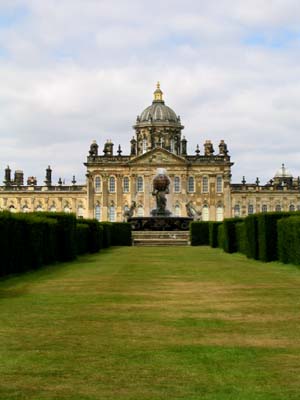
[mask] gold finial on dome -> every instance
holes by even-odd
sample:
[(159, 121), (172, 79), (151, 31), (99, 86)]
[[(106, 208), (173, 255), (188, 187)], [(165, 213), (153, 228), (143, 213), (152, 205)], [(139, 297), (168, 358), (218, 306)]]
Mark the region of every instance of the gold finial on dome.
[(157, 82), (157, 87), (154, 93), (154, 101), (163, 101), (163, 93), (160, 88), (160, 82)]

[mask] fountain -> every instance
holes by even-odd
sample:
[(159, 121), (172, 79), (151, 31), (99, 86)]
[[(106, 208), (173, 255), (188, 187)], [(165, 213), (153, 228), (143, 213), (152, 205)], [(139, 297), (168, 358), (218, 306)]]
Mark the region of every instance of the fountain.
[(188, 230), (190, 222), (193, 221), (193, 217), (182, 217), (172, 216), (172, 213), (167, 208), (167, 198), (166, 196), (169, 192), (170, 181), (164, 169), (158, 169), (157, 174), (153, 180), (153, 190), (152, 194), (156, 199), (156, 208), (151, 211), (151, 216), (147, 217), (129, 217), (128, 222), (132, 224), (132, 229), (138, 231), (142, 230), (155, 231), (177, 231)]

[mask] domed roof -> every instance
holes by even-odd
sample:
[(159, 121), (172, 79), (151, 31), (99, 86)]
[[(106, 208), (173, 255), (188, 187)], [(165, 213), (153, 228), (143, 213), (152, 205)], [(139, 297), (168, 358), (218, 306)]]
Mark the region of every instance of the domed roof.
[(275, 175), (275, 178), (292, 178), (292, 174), (286, 169), (284, 164), (282, 164), (281, 168), (278, 170), (277, 171)]
[(137, 123), (149, 123), (155, 122), (159, 123), (164, 122), (169, 122), (173, 123), (180, 124), (180, 117), (176, 115), (176, 113), (169, 107), (165, 105), (163, 98), (163, 93), (160, 88), (160, 84), (158, 82), (157, 87), (154, 93), (154, 99), (151, 105), (144, 110), (137, 119)]

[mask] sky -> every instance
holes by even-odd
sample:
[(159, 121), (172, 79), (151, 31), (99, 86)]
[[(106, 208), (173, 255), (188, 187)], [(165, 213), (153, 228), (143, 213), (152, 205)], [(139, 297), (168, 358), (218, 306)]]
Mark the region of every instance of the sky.
[(25, 177), (36, 176), (40, 185), (44, 179), (47, 166), (52, 165), (54, 181), (61, 177), (69, 184), (74, 174), (80, 184), (85, 182), (85, 161), (92, 140), (97, 140), (101, 153), (105, 141), (110, 138), (115, 145), (115, 152), (120, 143), (124, 154), (128, 154), (136, 116), (152, 103), (156, 82), (160, 81), (166, 103), (180, 116), (188, 143), (188, 152), (193, 155), (198, 143), (202, 153), (205, 140), (212, 140), (216, 151), (221, 138), (226, 141), (234, 165), (232, 169), (232, 183), (239, 183), (244, 175), (247, 182), (254, 182), (258, 176), (262, 184), (266, 183), (284, 163), (294, 177), (300, 174), (300, 0), (166, 0), (162, 1), (124, 0), (0, 0), (0, 181), (6, 166), (24, 170)]

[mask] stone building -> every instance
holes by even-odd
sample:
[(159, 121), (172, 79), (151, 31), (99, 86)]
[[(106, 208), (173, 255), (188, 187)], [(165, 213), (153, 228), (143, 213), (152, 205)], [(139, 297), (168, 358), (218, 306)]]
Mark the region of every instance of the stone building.
[(77, 185), (74, 177), (71, 185), (65, 185), (60, 179), (57, 185), (53, 185), (51, 167), (46, 168), (45, 185), (38, 186), (35, 177), (29, 177), (25, 186), (23, 171), (15, 171), (13, 179), (9, 167), (5, 170), (4, 185), (0, 187), (0, 210), (5, 210), (26, 212), (31, 211), (56, 211), (75, 212), (78, 217), (96, 218), (100, 220), (120, 221), (124, 220), (124, 214), (134, 202), (135, 206), (134, 213), (139, 216), (148, 216), (155, 205), (155, 200), (152, 194), (152, 183), (158, 168), (165, 168), (171, 181), (167, 207), (175, 216), (186, 216), (190, 206), (201, 215), (203, 220), (220, 220), (233, 216), (244, 216), (256, 212), (300, 209), (300, 180), (292, 177), (283, 166), (267, 184), (262, 186), (258, 180), (252, 184), (246, 183), (245, 179), (239, 184), (231, 184), (231, 162), (226, 143), (222, 139), (215, 150), (210, 140), (205, 140), (203, 153), (197, 145), (194, 156), (187, 153), (187, 141), (182, 132), (184, 127), (179, 116), (165, 104), (162, 92), (158, 83), (151, 105), (141, 112), (133, 126), (134, 134), (130, 142), (130, 154), (124, 155), (120, 146), (114, 152), (114, 144), (110, 141), (105, 142), (102, 155), (97, 143), (93, 140), (85, 163), (87, 180), (86, 185)]

